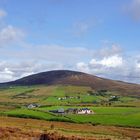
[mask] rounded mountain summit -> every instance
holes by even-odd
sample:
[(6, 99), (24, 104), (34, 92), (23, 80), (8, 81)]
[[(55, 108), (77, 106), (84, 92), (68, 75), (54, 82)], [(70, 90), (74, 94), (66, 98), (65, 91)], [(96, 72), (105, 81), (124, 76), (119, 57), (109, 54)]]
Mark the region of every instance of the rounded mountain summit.
[(5, 83), (0, 84), (1, 85), (12, 86), (16, 85), (18, 86), (22, 86), (41, 85), (65, 85), (84, 86), (88, 86), (94, 89), (95, 90), (101, 90), (116, 91), (125, 94), (129, 94), (136, 95), (140, 94), (140, 85), (136, 84), (134, 84), (118, 81), (102, 78), (89, 74), (81, 72), (76, 71), (64, 70), (54, 70), (52, 71), (43, 72), (36, 74), (35, 74), (13, 81)]

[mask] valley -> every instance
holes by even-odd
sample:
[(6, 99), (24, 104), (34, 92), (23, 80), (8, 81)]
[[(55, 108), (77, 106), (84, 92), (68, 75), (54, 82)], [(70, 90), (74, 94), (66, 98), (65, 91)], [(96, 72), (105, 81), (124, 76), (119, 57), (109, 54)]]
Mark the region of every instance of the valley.
[[(132, 133), (139, 130), (140, 126), (140, 120), (139, 122), (140, 114), (140, 99), (135, 96), (125, 96), (116, 92), (104, 91), (98, 91), (94, 90), (90, 87), (82, 86), (67, 86), (57, 85), (53, 86), (41, 85), (36, 86), (16, 86), (1, 88), (0, 91), (0, 118), (5, 120), (6, 119), (10, 121), (11, 117), (15, 117), (15, 119), (13, 118), (16, 122), (16, 118), (19, 118), (18, 120), (25, 118), (24, 121), (31, 119), (34, 121), (39, 120), (52, 122), (54, 126), (59, 122), (67, 123), (74, 126), (70, 128), (68, 130), (64, 130), (64, 128), (58, 128), (62, 131), (60, 134), (64, 133), (68, 133), (70, 135), (75, 135), (75, 133), (79, 136), (84, 135), (81, 133), (87, 134), (91, 133), (91, 136), (96, 134), (91, 132), (87, 133), (88, 132), (75, 132), (75, 125), (83, 125), (83, 127), (87, 125), (93, 126), (95, 128), (109, 127), (113, 127), (119, 131), (124, 128), (130, 129)], [(93, 111), (95, 114), (86, 114), (64, 113), (53, 113), (49, 111), (54, 110), (59, 110), (61, 109), (66, 110), (70, 108), (77, 108), (75, 109), (87, 108)], [(35, 104), (38, 106), (34, 107), (28, 108), (29, 105), (34, 105)], [(103, 137), (110, 138), (109, 132), (108, 130), (108, 135)], [(116, 134), (113, 133), (111, 137), (116, 137)], [(97, 138), (100, 137), (97, 133)], [(22, 124), (19, 125), (21, 128)], [(71, 128), (73, 129), (71, 133)], [(103, 132), (98, 132), (99, 134)], [(55, 131), (50, 130), (53, 132)], [(5, 126), (8, 127), (8, 125)], [(122, 137), (124, 136), (119, 136)]]
[[(11, 128), (18, 129), (20, 135), (26, 136), (30, 133), (28, 128), (30, 128), (32, 134), (29, 136), (34, 137), (41, 137), (41, 135), (45, 135), (50, 136), (54, 135), (57, 137), (65, 137), (68, 135), (70, 136), (66, 139), (72, 139), (72, 136), (76, 135), (75, 139), (81, 138), (82, 139), (90, 139), (90, 138), (106, 140), (107, 139), (132, 139), (134, 136), (137, 140), (140, 138), (139, 134), (140, 130), (140, 106), (139, 85), (131, 85), (131, 89), (134, 86), (138, 87), (133, 95), (132, 89), (127, 93), (123, 87), (126, 83), (121, 84), (122, 88), (118, 88), (118, 82), (115, 90), (110, 89), (109, 84), (107, 88), (100, 87), (96, 88), (93, 87), (94, 83), (87, 85), (79, 85), (79, 81), (76, 81), (76, 83), (70, 84), (53, 84), (49, 85), (45, 84), (31, 85), (13, 85), (15, 84), (4, 85), (0, 87), (0, 128), (7, 135), (0, 135), (4, 139), (8, 138), (8, 134), (12, 137), (16, 137), (16, 131), (10, 134)], [(33, 123), (29, 123), (28, 119), (32, 122), (38, 123), (38, 127)], [(26, 77), (27, 81), (30, 82), (31, 78)], [(49, 126), (43, 126), (42, 121), (45, 125), (49, 123)], [(70, 126), (67, 128), (63, 127), (65, 126)], [(91, 126), (91, 130), (87, 131)], [(95, 79), (91, 75), (91, 78)], [(83, 127), (86, 130), (82, 130)], [(75, 79), (75, 76), (72, 76)], [(58, 81), (60, 80), (58, 77)], [(22, 123), (22, 121), (26, 123)], [(118, 132), (116, 135), (116, 131)], [(114, 81), (111, 82), (115, 83)], [(11, 121), (14, 120), (14, 122)], [(20, 122), (20, 124), (17, 123)], [(60, 126), (57, 125), (60, 124)]]

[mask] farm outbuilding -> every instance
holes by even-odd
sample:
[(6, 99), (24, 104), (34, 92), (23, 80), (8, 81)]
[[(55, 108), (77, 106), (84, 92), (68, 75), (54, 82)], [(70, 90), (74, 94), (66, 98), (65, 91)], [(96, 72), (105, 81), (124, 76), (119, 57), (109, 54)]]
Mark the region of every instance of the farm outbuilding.
[(40, 106), (37, 104), (30, 104), (26, 107), (29, 109), (35, 108)]
[(66, 112), (65, 111), (63, 108), (61, 108), (57, 110), (50, 110), (49, 112), (62, 114)]

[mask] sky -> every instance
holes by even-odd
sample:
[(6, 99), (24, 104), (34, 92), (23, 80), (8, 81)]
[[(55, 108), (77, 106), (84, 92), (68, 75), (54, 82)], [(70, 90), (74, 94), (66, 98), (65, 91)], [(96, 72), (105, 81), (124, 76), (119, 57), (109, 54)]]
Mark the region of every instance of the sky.
[(91, 0), (0, 0), (0, 82), (5, 82), (15, 80), (28, 75), (45, 71), (63, 69), (80, 71), (106, 78), (140, 84), (140, 0)]

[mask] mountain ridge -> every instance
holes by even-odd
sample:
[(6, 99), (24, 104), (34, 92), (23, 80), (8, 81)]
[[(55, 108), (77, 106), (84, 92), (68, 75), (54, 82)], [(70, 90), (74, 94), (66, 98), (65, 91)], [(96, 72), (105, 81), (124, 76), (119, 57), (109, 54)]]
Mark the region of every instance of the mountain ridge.
[(14, 85), (19, 86), (23, 86), (42, 85), (66, 85), (85, 86), (89, 86), (96, 90), (100, 90), (105, 89), (111, 91), (115, 91), (120, 92), (126, 94), (140, 94), (140, 85), (138, 84), (133, 84), (121, 81), (117, 81), (109, 79), (107, 79), (99, 77), (89, 74), (82, 72), (67, 70), (55, 70), (51, 71), (48, 71), (35, 74), (27, 76), (17, 80), (0, 84), (0, 86), (14, 86)]

